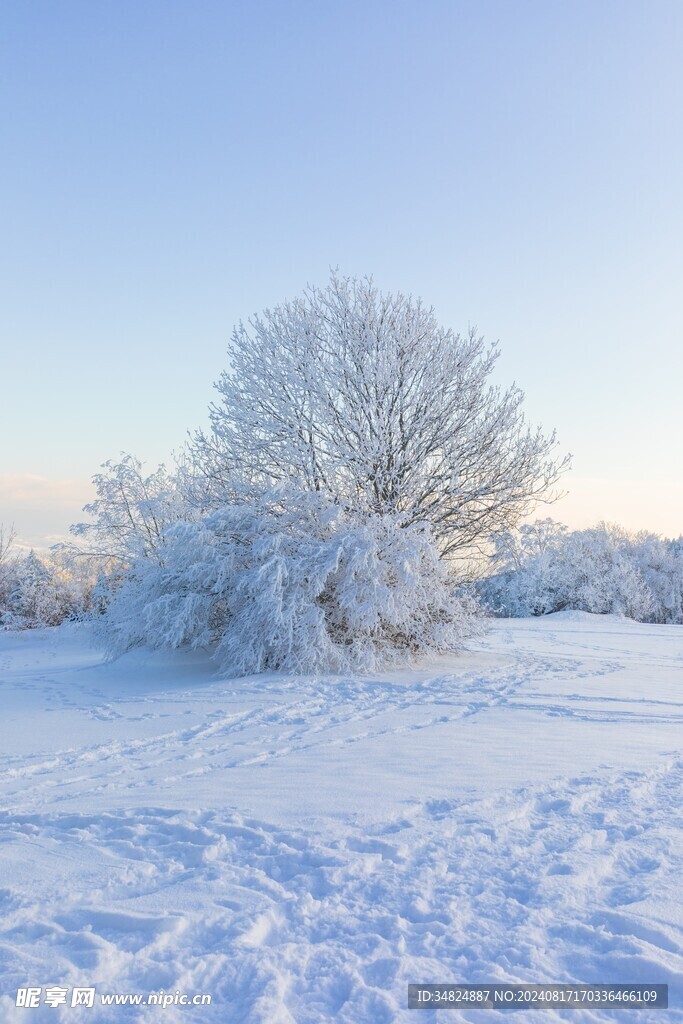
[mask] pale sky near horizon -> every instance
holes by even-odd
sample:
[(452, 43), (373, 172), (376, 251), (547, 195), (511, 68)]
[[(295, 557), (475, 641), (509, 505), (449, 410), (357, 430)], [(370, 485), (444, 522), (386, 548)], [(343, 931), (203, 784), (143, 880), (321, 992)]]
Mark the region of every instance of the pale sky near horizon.
[(575, 455), (564, 501), (539, 511), (579, 527), (605, 519), (674, 536), (683, 533), (682, 413), (683, 341), (683, 4), (676, 0), (559, 0), (424, 0), (230, 2), (141, 0), (135, 3), (7, 0), (0, 6), (0, 438), (0, 522), (14, 522), (24, 543), (43, 545), (62, 535), (90, 494), (88, 480), (104, 460), (130, 450), (153, 466), (182, 445), (186, 430), (203, 424), (233, 323), (327, 279), (331, 265), (348, 274), (373, 274), (380, 288), (418, 294), (456, 331), (473, 324), (502, 347), (496, 382), (522, 386), (529, 421), (557, 431), (562, 451)]

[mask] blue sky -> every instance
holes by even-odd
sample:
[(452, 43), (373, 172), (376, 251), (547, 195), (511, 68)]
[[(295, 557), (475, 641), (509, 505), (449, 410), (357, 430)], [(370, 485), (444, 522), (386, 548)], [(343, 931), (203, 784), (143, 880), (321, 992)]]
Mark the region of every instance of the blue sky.
[(418, 293), (456, 330), (474, 323), (502, 348), (497, 380), (524, 388), (529, 419), (557, 429), (563, 450), (575, 454), (569, 497), (551, 513), (580, 526), (604, 517), (671, 534), (683, 532), (682, 434), (683, 244), (683, 5), (677, 0), (399, 2), (211, 2), (46, 2), (6, 0), (0, 8), (0, 374), (0, 517), (32, 542), (61, 533), (88, 495), (87, 481), (102, 461), (128, 449), (154, 465), (182, 444), (186, 430), (204, 423), (212, 385), (225, 363), (225, 345), (234, 322), (326, 279), (330, 265), (352, 274), (372, 273), (380, 287)]

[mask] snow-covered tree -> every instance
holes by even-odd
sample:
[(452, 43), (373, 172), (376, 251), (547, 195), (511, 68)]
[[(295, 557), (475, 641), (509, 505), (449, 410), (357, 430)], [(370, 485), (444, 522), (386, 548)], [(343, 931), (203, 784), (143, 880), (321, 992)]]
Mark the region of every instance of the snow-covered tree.
[(157, 557), (163, 530), (182, 516), (182, 502), (173, 476), (161, 465), (152, 473), (145, 475), (142, 462), (132, 455), (123, 453), (119, 462), (107, 461), (101, 467), (103, 471), (92, 478), (97, 490), (97, 499), (83, 508), (90, 515), (91, 521), (78, 523), (70, 528), (74, 536), (85, 538), (88, 552), (101, 558), (125, 564), (134, 556)]
[(548, 498), (567, 461), (554, 458), (555, 437), (527, 427), (522, 411), (523, 394), (515, 385), (504, 391), (491, 385), (490, 378), (498, 353), (495, 345), (486, 346), (474, 329), (462, 336), (438, 325), (432, 310), (403, 295), (381, 294), (370, 280), (347, 279), (334, 274), (326, 289), (309, 288), (301, 298), (267, 311), (235, 329), (228, 355), (230, 364), (217, 383), (218, 401), (210, 407), (211, 431), (196, 434), (192, 448), (195, 461), (194, 502), (205, 510), (260, 495), (283, 482), (305, 491), (324, 493), (344, 509), (360, 515), (399, 515), (404, 526), (428, 523), (442, 555), (462, 554), (494, 534), (513, 527), (542, 498)]
[(211, 646), (224, 674), (235, 675), (271, 670), (303, 671), (359, 669), (371, 670), (423, 654), (457, 650), (477, 629), (472, 600), (458, 594), (446, 564), (440, 559), (425, 524), (404, 523), (398, 513), (361, 519), (331, 502), (327, 496), (279, 488), (242, 503), (232, 503), (197, 521), (178, 522), (163, 534), (163, 562), (139, 554), (112, 595), (99, 627), (112, 655), (141, 643), (152, 647)]
[(211, 431), (195, 435), (186, 461), (171, 478), (163, 471), (144, 477), (140, 463), (128, 456), (96, 478), (99, 499), (86, 508), (95, 522), (75, 529), (105, 555), (119, 559), (120, 569), (98, 590), (96, 598), (107, 611), (98, 623), (113, 654), (134, 646), (213, 645), (223, 672), (371, 668), (423, 653), (458, 649), (474, 629), (473, 607), (451, 573), (455, 554), (463, 562), (492, 535), (513, 527), (540, 498), (548, 498), (567, 462), (554, 458), (555, 439), (525, 425), (519, 388), (503, 391), (489, 382), (498, 353), (472, 330), (462, 337), (438, 325), (431, 309), (402, 295), (382, 295), (370, 281), (333, 276), (327, 289), (308, 289), (301, 298), (273, 310), (234, 330), (229, 366), (216, 385), (220, 399), (210, 407)]

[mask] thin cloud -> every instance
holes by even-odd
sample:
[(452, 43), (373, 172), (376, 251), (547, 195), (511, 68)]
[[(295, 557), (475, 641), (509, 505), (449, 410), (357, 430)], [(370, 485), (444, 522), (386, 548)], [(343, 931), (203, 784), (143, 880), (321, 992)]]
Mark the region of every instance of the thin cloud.
[(17, 532), (17, 547), (45, 548), (68, 539), (70, 524), (83, 518), (82, 506), (94, 498), (94, 489), (91, 481), (80, 479), (53, 479), (30, 473), (0, 474), (0, 522), (7, 526), (14, 525)]

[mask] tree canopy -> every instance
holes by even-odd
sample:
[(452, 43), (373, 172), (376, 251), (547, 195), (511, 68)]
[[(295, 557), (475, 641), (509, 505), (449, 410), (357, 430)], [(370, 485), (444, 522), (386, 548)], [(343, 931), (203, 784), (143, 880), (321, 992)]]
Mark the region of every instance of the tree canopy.
[(196, 433), (192, 446), (202, 503), (214, 508), (248, 494), (257, 495), (280, 483), (327, 494), (338, 504), (359, 514), (400, 514), (405, 524), (428, 523), (444, 556), (479, 545), (491, 535), (514, 526), (540, 499), (548, 497), (569, 460), (554, 458), (555, 436), (527, 426), (522, 410), (523, 393), (514, 385), (503, 391), (489, 382), (499, 352), (472, 329), (463, 336), (439, 325), (431, 309), (403, 294), (382, 294), (369, 279), (344, 278), (334, 273), (326, 288), (309, 287), (301, 297), (267, 311), (235, 329), (228, 352), (229, 365), (215, 385), (219, 397), (210, 408), (211, 431)]

